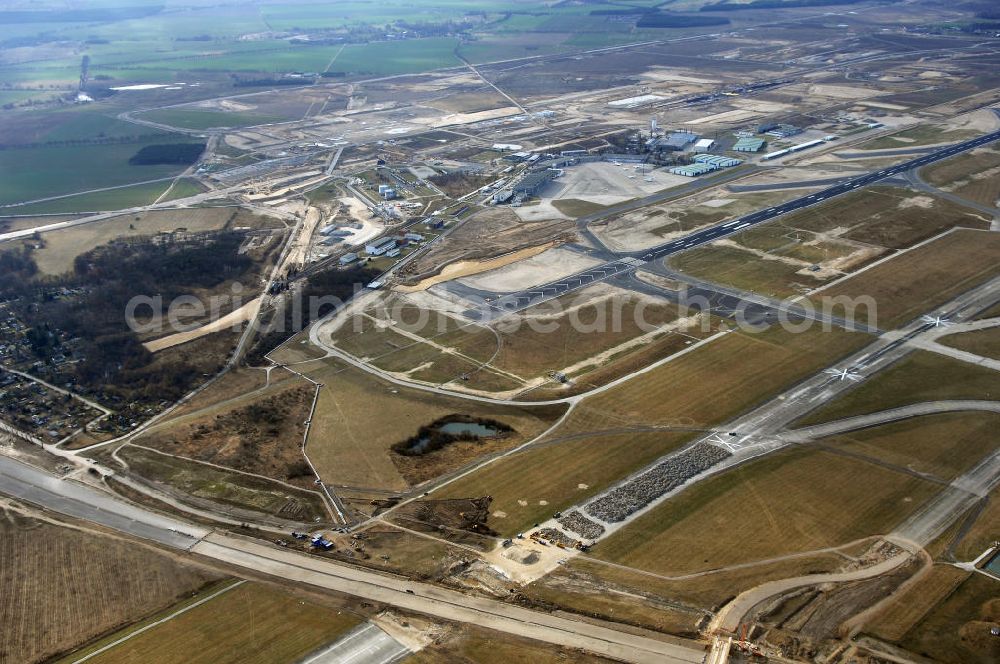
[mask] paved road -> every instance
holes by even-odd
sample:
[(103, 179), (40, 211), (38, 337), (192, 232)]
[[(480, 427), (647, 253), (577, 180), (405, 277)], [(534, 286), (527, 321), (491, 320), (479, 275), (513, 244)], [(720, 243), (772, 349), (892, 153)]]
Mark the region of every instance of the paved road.
[(394, 639), (373, 623), (365, 623), (328, 646), (300, 661), (299, 664), (391, 664), (399, 661), (410, 654), (410, 650)]
[(89, 486), (57, 478), (45, 472), (0, 455), (0, 492), (53, 511), (107, 526), (117, 531), (289, 581), (300, 582), (448, 620), (459, 621), (566, 647), (579, 648), (628, 662), (667, 664), (698, 664), (704, 655), (703, 645), (693, 641), (682, 644), (657, 640), (483, 598), (345, 565), (331, 560), (262, 544), (258, 541), (220, 534), (129, 504)]
[(538, 612), (483, 597), (469, 596), (459, 592), (335, 563), (330, 560), (264, 545), (242, 538), (211, 534), (192, 548), (194, 553), (292, 581), (316, 586), (452, 621), (463, 622), (569, 648), (581, 648), (597, 654), (630, 662), (657, 664), (700, 664), (705, 654), (704, 645), (693, 641), (685, 645), (617, 631), (604, 626), (580, 622), (565, 617)]
[(723, 608), (711, 623), (709, 631), (727, 633), (736, 633), (744, 616), (755, 606), (771, 597), (801, 587), (812, 586), (827, 583), (840, 583), (871, 578), (887, 573), (909, 560), (912, 554), (906, 552), (869, 567), (840, 573), (814, 574), (768, 582), (743, 592)]
[[(877, 171), (845, 179), (820, 191), (695, 232), (683, 237), (645, 250), (619, 253), (615, 259), (562, 279), (508, 294), (466, 313), (472, 319), (491, 320), (520, 311), (593, 284), (626, 271), (714, 241), (766, 222), (785, 214), (817, 205), (831, 199), (854, 191), (978, 147), (1000, 140), (1000, 129), (970, 140), (954, 144)], [(647, 199), (640, 199), (637, 204), (648, 205)]]
[(944, 191), (926, 182), (919, 173), (915, 170), (907, 173), (904, 178), (907, 183), (915, 189), (927, 192), (939, 198), (943, 198), (963, 207), (974, 209), (988, 215), (993, 218), (1000, 217), (1000, 209), (977, 202), (950, 192)]
[(1000, 401), (962, 400), (950, 400), (918, 403), (859, 416), (851, 417), (817, 425), (796, 429), (780, 435), (782, 439), (798, 442), (831, 436), (843, 433), (921, 416), (966, 411), (980, 411), (1000, 413)]
[(44, 471), (0, 455), (0, 492), (63, 514), (93, 522), (141, 538), (179, 549), (188, 550), (201, 538), (208, 534), (208, 530), (188, 523), (158, 514), (124, 502), (89, 486), (70, 480), (60, 479)]

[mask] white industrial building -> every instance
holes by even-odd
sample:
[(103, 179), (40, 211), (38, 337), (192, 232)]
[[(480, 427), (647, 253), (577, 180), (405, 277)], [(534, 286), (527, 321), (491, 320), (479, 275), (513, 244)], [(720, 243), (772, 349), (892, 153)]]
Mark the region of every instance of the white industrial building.
[(706, 138), (701, 139), (697, 140), (692, 148), (693, 152), (702, 153), (711, 151), (716, 145), (714, 140)]
[(375, 241), (366, 245), (365, 248), (366, 253), (371, 256), (380, 256), (395, 248), (397, 245), (396, 239), (387, 237)]

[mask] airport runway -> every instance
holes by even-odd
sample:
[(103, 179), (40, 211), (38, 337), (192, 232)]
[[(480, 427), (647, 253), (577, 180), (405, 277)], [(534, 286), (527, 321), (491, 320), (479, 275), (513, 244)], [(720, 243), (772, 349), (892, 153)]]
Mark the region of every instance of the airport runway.
[[(739, 417), (716, 428), (730, 435), (713, 433), (693, 440), (685, 449), (701, 444), (710, 444), (729, 452), (729, 456), (687, 481), (693, 482), (795, 443), (797, 432), (787, 430), (792, 423), (857, 386), (868, 377), (895, 363), (913, 351), (910, 341), (936, 329), (934, 322), (925, 322), (921, 316), (911, 321), (897, 333), (883, 335), (839, 362), (837, 369), (830, 368), (816, 373), (798, 383), (784, 393)], [(995, 303), (1000, 289), (1000, 276), (957, 297), (932, 313), (957, 323), (974, 318), (978, 313)], [(603, 540), (684, 489), (683, 485), (663, 493), (619, 522), (603, 521), (588, 512), (588, 517), (604, 526)], [(641, 478), (672, 456), (677, 455), (684, 450), (675, 450), (659, 458), (576, 507), (585, 512), (586, 506), (599, 501), (610, 493)], [(934, 531), (949, 515), (954, 516), (967, 500), (957, 493), (953, 498), (919, 525), (919, 532)], [(981, 488), (993, 486), (1000, 481), (1000, 453), (994, 464), (983, 469), (975, 484)], [(915, 527), (900, 536), (917, 542)], [(955, 491), (969, 493), (965, 484)]]
[(410, 654), (410, 650), (394, 639), (376, 625), (369, 622), (354, 629), (330, 645), (302, 660), (299, 664), (391, 664), (399, 661)]
[(91, 487), (69, 479), (61, 479), (34, 467), (0, 455), (0, 493), (74, 517), (103, 525), (116, 530), (177, 549), (187, 550), (211, 531), (204, 528), (152, 512), (125, 502)]
[[(489, 321), (520, 311), (642, 266), (723, 238), (789, 213), (817, 205), (831, 199), (900, 175), (975, 148), (1000, 140), (1000, 130), (982, 136), (926, 153), (905, 162), (863, 175), (847, 178), (820, 191), (695, 232), (681, 238), (644, 250), (617, 254), (617, 258), (567, 277), (516, 292), (501, 295), (494, 300), (464, 313), (472, 320)], [(645, 199), (641, 199), (642, 205), (650, 205)], [(607, 212), (601, 212), (600, 217), (607, 216)]]

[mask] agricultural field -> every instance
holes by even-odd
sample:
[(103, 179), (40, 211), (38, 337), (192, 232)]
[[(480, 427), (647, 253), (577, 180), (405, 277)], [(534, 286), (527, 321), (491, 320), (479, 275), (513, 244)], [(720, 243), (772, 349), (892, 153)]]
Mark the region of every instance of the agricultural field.
[[(128, 162), (140, 149), (147, 146), (175, 142), (187, 142), (186, 137), (166, 135), (124, 143), (70, 145), (51, 145), (0, 150), (0, 170), (6, 174), (0, 186), (0, 204), (10, 204), (102, 188), (143, 182), (176, 175), (184, 171), (186, 166), (173, 164), (147, 165), (133, 165)], [(87, 168), (80, 165), (100, 163), (102, 168)], [(36, 213), (41, 210), (25, 208), (22, 213)]]
[(117, 210), (152, 204), (168, 190), (172, 179), (159, 179), (150, 183), (122, 186), (103, 191), (64, 196), (41, 202), (15, 206), (9, 209), (12, 213), (20, 215), (43, 214), (58, 214), (80, 212), (95, 212)]
[(383, 43), (359, 44), (349, 44), (330, 62), (330, 71), (341, 71), (373, 76), (382, 76), (415, 73), (441, 68), (463, 66), (454, 53), (459, 41), (452, 38), (431, 38)]
[(852, 277), (813, 294), (812, 299), (821, 303), (825, 298), (872, 298), (875, 308), (866, 307), (860, 299), (856, 310), (859, 319), (884, 329), (892, 329), (941, 304), (953, 299), (956, 295), (984, 282), (1000, 273), (1000, 264), (994, 259), (1000, 247), (1000, 235), (969, 230), (957, 230), (931, 242), (906, 252)]
[[(298, 661), (307, 654), (334, 640), (362, 622), (360, 617), (345, 610), (302, 600), (297, 596), (270, 586), (257, 583), (242, 583), (152, 628), (92, 656), (88, 661), (100, 664), (121, 664), (143, 661), (183, 664), (214, 664), (218, 662), (251, 662), (263, 664)], [(126, 638), (131, 632), (127, 631), (108, 640)], [(180, 609), (163, 612), (170, 616)]]
[[(410, 485), (459, 467), (483, 455), (508, 449), (533, 438), (549, 427), (562, 412), (562, 407), (536, 408), (479, 404), (396, 386), (339, 363), (319, 360), (312, 366), (299, 365), (299, 370), (323, 384), (305, 449), (324, 481), (332, 484), (402, 490)], [(503, 438), (476, 443), (454, 444), (421, 456), (401, 458), (390, 450), (391, 445), (413, 436), (421, 426), (452, 414), (494, 419), (513, 427), (513, 433)]]
[[(595, 557), (659, 574), (676, 575), (707, 570), (848, 544), (860, 539), (887, 533), (940, 490), (940, 485), (860, 460), (817, 449), (792, 449), (776, 453), (704, 480), (667, 500), (593, 547)], [(718, 533), (718, 537), (706, 536), (706, 532)]]
[(147, 546), (20, 515), (4, 510), (0, 516), (0, 629), (0, 655), (6, 661), (29, 663), (44, 661), (94, 638), (158, 611), (218, 580), (219, 575), (202, 567), (182, 562)]
[(794, 426), (805, 426), (922, 402), (958, 399), (997, 399), (1000, 394), (1000, 374), (991, 369), (970, 364), (935, 353), (917, 350), (898, 362), (861, 383), (855, 388), (796, 422)]

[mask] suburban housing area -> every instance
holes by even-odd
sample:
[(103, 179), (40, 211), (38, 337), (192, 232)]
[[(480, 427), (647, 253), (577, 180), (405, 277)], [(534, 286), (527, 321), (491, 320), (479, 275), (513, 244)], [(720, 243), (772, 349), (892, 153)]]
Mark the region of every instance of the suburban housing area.
[(348, 663), (527, 662), (966, 664), (1000, 662), (1000, 94), (1000, 12), (990, 1), (872, 0), (500, 0), (381, 2), (138, 0), (10, 0), (0, 7), (0, 662)]

